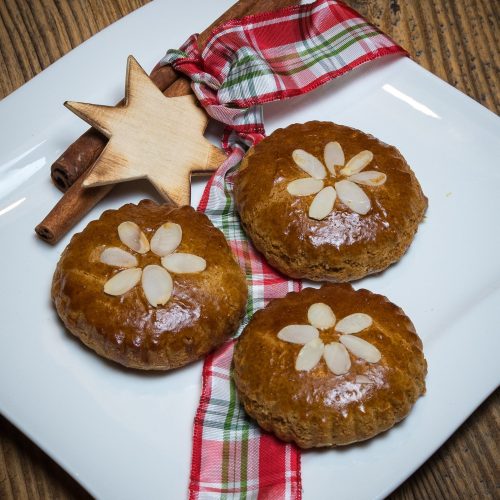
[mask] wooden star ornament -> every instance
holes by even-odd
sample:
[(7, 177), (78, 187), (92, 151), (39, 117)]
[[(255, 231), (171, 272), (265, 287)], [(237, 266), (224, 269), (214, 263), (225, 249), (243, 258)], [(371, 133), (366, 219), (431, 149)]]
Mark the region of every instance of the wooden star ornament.
[(190, 204), (190, 179), (192, 173), (212, 172), (227, 158), (222, 150), (212, 145), (203, 135), (208, 122), (207, 114), (198, 106), (193, 95), (168, 98), (157, 88), (134, 58), (130, 55), (127, 62), (127, 72), (125, 92), (125, 103), (115, 107), (75, 102), (66, 102), (65, 106), (109, 138), (109, 142), (97, 160), (83, 183), (84, 188), (143, 178), (148, 178), (164, 198), (179, 205)]

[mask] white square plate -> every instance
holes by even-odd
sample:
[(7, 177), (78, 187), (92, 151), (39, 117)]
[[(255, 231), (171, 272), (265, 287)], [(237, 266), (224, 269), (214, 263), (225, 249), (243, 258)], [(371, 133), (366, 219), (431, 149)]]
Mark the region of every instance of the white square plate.
[[(54, 249), (39, 241), (32, 230), (61, 196), (49, 180), (49, 165), (87, 126), (61, 106), (66, 99), (107, 104), (115, 103), (123, 94), (126, 56), (132, 53), (147, 70), (163, 55), (228, 7), (232, 0), (209, 1), (187, 0), (174, 5), (164, 0), (147, 5), (90, 39), (0, 103), (0, 253), (2, 261), (0, 351), (0, 410), (98, 498), (182, 498), (186, 496), (190, 460), (192, 423), (200, 388), (201, 361), (171, 374), (143, 374), (122, 369), (97, 357), (64, 331), (49, 300), (51, 278), (59, 255), (71, 237), (67, 235)], [(303, 453), (304, 499), (382, 498), (423, 463), (494, 389), (500, 381), (498, 319), (500, 300), (500, 233), (497, 222), (500, 211), (500, 122), (495, 115), (407, 59), (391, 58), (369, 64), (305, 96), (266, 106), (267, 130), (313, 119), (330, 120), (360, 128), (399, 148), (414, 169), (429, 200), (429, 211), (408, 254), (386, 272), (356, 284), (386, 295), (409, 314), (422, 337), (429, 366), (428, 391), (405, 421), (377, 439), (345, 449)], [(144, 182), (118, 187), (73, 230), (78, 231), (105, 209), (157, 194)], [(193, 199), (196, 204), (202, 186), (198, 182)]]

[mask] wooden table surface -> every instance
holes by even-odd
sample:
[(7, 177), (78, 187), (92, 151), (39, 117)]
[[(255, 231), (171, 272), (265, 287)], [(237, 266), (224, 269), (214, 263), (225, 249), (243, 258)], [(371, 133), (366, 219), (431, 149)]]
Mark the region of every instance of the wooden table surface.
[[(500, 2), (495, 0), (349, 0), (347, 2), (408, 50), (414, 60), (494, 112), (500, 112), (499, 85), (500, 44)], [(0, 99), (6, 96), (73, 48), (111, 23), (144, 4), (146, 0), (0, 0)], [(500, 498), (499, 451), (499, 390), (485, 402), (427, 462), (393, 493), (392, 498), (404, 499), (455, 498), (471, 499)], [(10, 423), (0, 416), (0, 499), (88, 498), (86, 491)]]

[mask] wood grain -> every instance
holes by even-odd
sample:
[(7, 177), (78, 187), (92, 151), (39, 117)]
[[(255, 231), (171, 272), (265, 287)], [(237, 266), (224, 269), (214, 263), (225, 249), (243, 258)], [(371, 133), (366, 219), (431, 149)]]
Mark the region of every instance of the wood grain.
[[(165, 199), (179, 206), (191, 204), (191, 174), (195, 172), (213, 172), (226, 158), (224, 152), (210, 143), (204, 136), (209, 117), (193, 95), (165, 99), (163, 94), (154, 84), (133, 56), (129, 56), (127, 65), (126, 92), (124, 103), (113, 107), (100, 105), (67, 101), (64, 105), (110, 140), (82, 183), (85, 188), (117, 183), (146, 177)], [(184, 140), (189, 144), (188, 148), (178, 148), (178, 144)], [(176, 116), (175, 121), (168, 118)]]
[[(499, 80), (500, 48), (500, 9), (498, 1), (482, 0), (348, 0), (347, 2), (407, 49), (415, 61), (496, 113), (500, 112)], [(77, 45), (111, 23), (144, 4), (146, 0), (0, 0), (0, 98), (4, 97), (30, 79)], [(500, 497), (499, 450), (500, 391), (496, 391), (425, 464), (391, 495), (391, 499), (483, 499)], [(11, 424), (0, 416), (0, 499), (86, 499), (91, 497), (76, 482)]]

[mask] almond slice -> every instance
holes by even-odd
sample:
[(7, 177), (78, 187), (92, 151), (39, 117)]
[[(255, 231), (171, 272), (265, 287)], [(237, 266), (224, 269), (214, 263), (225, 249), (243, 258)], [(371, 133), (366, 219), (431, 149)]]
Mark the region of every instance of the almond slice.
[(340, 172), (342, 175), (349, 176), (357, 173), (364, 169), (373, 159), (373, 152), (366, 150), (359, 153), (350, 159), (346, 165)]
[(306, 196), (318, 193), (322, 189), (324, 184), (322, 180), (318, 179), (310, 178), (306, 178), (302, 179), (298, 179), (289, 183), (287, 186), (287, 190), (291, 195), (298, 196)]
[(158, 228), (151, 240), (151, 251), (161, 257), (173, 253), (179, 245), (182, 239), (182, 229), (180, 225), (175, 223), (167, 222)]
[(371, 384), (373, 383), (371, 379), (364, 375), (359, 375), (355, 377), (355, 382), (361, 384)]
[(335, 166), (344, 166), (345, 162), (345, 157), (342, 148), (338, 142), (330, 142), (325, 145), (324, 151), (324, 160), (327, 167), (333, 176), (337, 175), (336, 174)]
[(100, 255), (100, 262), (109, 265), (117, 267), (125, 268), (129, 268), (136, 267), (138, 264), (137, 258), (133, 255), (126, 251), (120, 248), (116, 247), (109, 247), (104, 250)]
[(311, 219), (321, 220), (328, 216), (331, 212), (333, 208), (336, 198), (337, 194), (335, 190), (332, 186), (328, 186), (321, 190), (315, 197), (312, 202), (310, 206), (308, 215)]
[(310, 324), (320, 330), (328, 329), (334, 326), (336, 321), (336, 317), (331, 308), (331, 307), (326, 304), (322, 303), (315, 303), (310, 306), (308, 310), (308, 320)]
[(370, 186), (378, 186), (383, 185), (386, 181), (387, 177), (384, 173), (376, 171), (365, 171), (349, 176), (347, 179), (358, 184)]
[(375, 363), (381, 360), (381, 354), (379, 350), (374, 346), (370, 343), (358, 337), (350, 335), (341, 335), (339, 340), (351, 353), (360, 358), (370, 363)]
[(367, 314), (363, 313), (355, 313), (345, 317), (336, 324), (335, 331), (344, 334), (353, 334), (358, 333), (372, 325), (373, 321), (371, 317)]
[(304, 171), (316, 179), (324, 179), (326, 176), (326, 170), (322, 163), (313, 155), (301, 149), (297, 149), (292, 152), (292, 157), (295, 163)]
[(364, 216), (371, 208), (371, 203), (365, 192), (358, 186), (355, 183), (348, 180), (343, 180), (336, 183), (335, 186), (339, 199), (353, 211)]
[(300, 344), (305, 344), (319, 337), (319, 332), (315, 327), (308, 325), (288, 325), (280, 330), (277, 336), (280, 340), (286, 341), (291, 343)]
[(201, 257), (192, 254), (184, 253), (175, 253), (162, 257), (161, 262), (164, 267), (169, 271), (175, 273), (198, 273), (204, 271), (206, 268), (206, 261)]
[(118, 296), (124, 294), (136, 286), (140, 279), (142, 273), (141, 269), (137, 268), (132, 268), (121, 271), (116, 274), (105, 283), (104, 288), (104, 292), (109, 295)]
[(325, 346), (325, 347), (323, 356), (328, 367), (335, 375), (341, 375), (349, 372), (351, 365), (350, 357), (346, 348), (341, 344), (337, 342), (333, 342)]
[(124, 244), (134, 251), (143, 254), (149, 251), (150, 246), (148, 241), (146, 237), (137, 224), (133, 222), (127, 221), (122, 223), (118, 227), (118, 231), (119, 237), (123, 244)]
[(295, 369), (299, 371), (308, 371), (312, 369), (317, 365), (321, 358), (323, 354), (324, 350), (324, 345), (322, 341), (318, 338), (312, 340), (303, 346), (298, 355), (296, 360)]
[(142, 275), (142, 287), (147, 300), (153, 307), (157, 307), (159, 305), (163, 305), (170, 299), (173, 289), (173, 282), (169, 273), (162, 267), (158, 265), (149, 265), (144, 268)]

